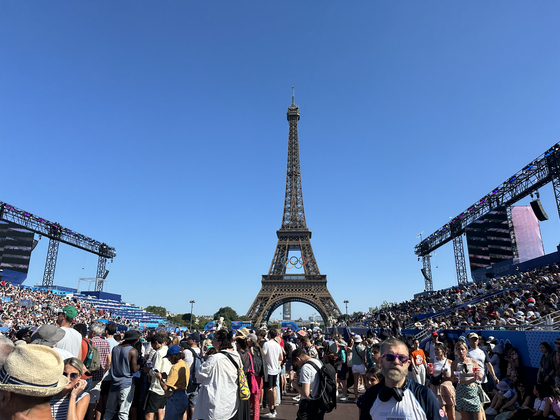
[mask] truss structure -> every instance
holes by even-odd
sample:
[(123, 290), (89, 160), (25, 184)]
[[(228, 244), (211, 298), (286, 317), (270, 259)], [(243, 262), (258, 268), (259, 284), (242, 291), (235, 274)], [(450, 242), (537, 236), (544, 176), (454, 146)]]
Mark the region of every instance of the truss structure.
[[(261, 289), (247, 314), (251, 320), (253, 326), (260, 326), (267, 323), (273, 312), (283, 304), (296, 301), (305, 303), (316, 309), (323, 319), (326, 325), (330, 325), (342, 314), (328, 290), (326, 276), (320, 273), (311, 244), (311, 231), (307, 228), (304, 209), (300, 167), (298, 125), (300, 117), (299, 109), (292, 95), (292, 104), (288, 107), (287, 118), (289, 125), (289, 133), (287, 167), (286, 186), (282, 223), (280, 228), (277, 232), (278, 241), (268, 275), (263, 275)], [(291, 275), (285, 275), (290, 251), (298, 251), (302, 254), (298, 258), (305, 274)]]
[(553, 182), (558, 208), (560, 215), (560, 185), (557, 178), (560, 174), (560, 144), (556, 144), (551, 148), (527, 165), (479, 200), (474, 203), (446, 224), (427, 237), (415, 246), (415, 254), (419, 256), (427, 255), (441, 246), (464, 233), (467, 226), (498, 207), (511, 205), (534, 192), (549, 182)]
[[(62, 226), (58, 223), (54, 223), (30, 213), (0, 201), (0, 219), (14, 223), (30, 231), (49, 238), (49, 244), (42, 286), (51, 287), (54, 283), (54, 277), (58, 252), (59, 244), (64, 243), (77, 248), (81, 249), (99, 256), (97, 272), (97, 277), (102, 278), (106, 276), (106, 272), (105, 268), (107, 260), (116, 257), (116, 250), (106, 244), (71, 230)], [(102, 290), (102, 281), (100, 285), (96, 286), (96, 290)]]

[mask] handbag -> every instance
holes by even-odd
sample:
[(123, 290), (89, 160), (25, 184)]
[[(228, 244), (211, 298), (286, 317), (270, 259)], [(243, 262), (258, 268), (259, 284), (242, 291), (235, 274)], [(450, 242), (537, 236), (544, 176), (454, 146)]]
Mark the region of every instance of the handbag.
[(257, 381), (255, 377), (255, 373), (253, 363), (252, 355), (248, 351), (247, 353), (249, 356), (251, 364), (251, 368), (248, 371), (248, 377), (249, 387), (251, 394), (257, 394), (259, 390), (259, 386)]
[(439, 386), (443, 381), (443, 370), (445, 367), (447, 363), (447, 359), (445, 359), (443, 364), (442, 371), (439, 375), (435, 376), (432, 375), (429, 379), (430, 383), (435, 386)]
[(238, 385), (239, 393), (238, 391), (239, 396), (242, 401), (246, 401), (250, 399), (251, 394), (245, 374), (242, 368), (236, 363), (231, 355), (227, 354), (227, 351), (221, 351), (220, 353), (224, 354), (233, 364), (237, 370), (238, 374)]
[(491, 400), (487, 394), (485, 392), (480, 384), (477, 385), (478, 389), (478, 393), (481, 403), (482, 404), (486, 404), (491, 402)]

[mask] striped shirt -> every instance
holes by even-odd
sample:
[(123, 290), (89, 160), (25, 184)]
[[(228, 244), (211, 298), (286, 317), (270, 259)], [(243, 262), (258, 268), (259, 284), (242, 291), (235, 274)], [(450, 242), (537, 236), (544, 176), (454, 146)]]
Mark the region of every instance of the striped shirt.
[[(50, 402), (51, 411), (52, 417), (56, 420), (66, 420), (68, 412), (70, 397), (70, 393), (68, 395), (62, 398), (53, 398)], [(89, 394), (83, 391), (76, 399), (76, 404), (84, 397)]]

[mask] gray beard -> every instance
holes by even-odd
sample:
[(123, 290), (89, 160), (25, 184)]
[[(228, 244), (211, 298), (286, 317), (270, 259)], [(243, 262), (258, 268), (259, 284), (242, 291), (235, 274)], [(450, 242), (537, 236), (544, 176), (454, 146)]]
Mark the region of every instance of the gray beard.
[(386, 372), (383, 372), (385, 377), (395, 382), (399, 382), (407, 376), (407, 371), (403, 372), (402, 372), (398, 370), (391, 369)]

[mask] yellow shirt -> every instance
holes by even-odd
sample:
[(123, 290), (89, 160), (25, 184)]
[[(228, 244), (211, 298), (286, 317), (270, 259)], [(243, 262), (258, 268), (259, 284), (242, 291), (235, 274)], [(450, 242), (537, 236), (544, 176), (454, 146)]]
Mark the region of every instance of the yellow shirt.
[(188, 364), (184, 360), (180, 360), (175, 364), (173, 365), (169, 373), (166, 381), (166, 385), (174, 390), (186, 390), (190, 376), (190, 372)]

